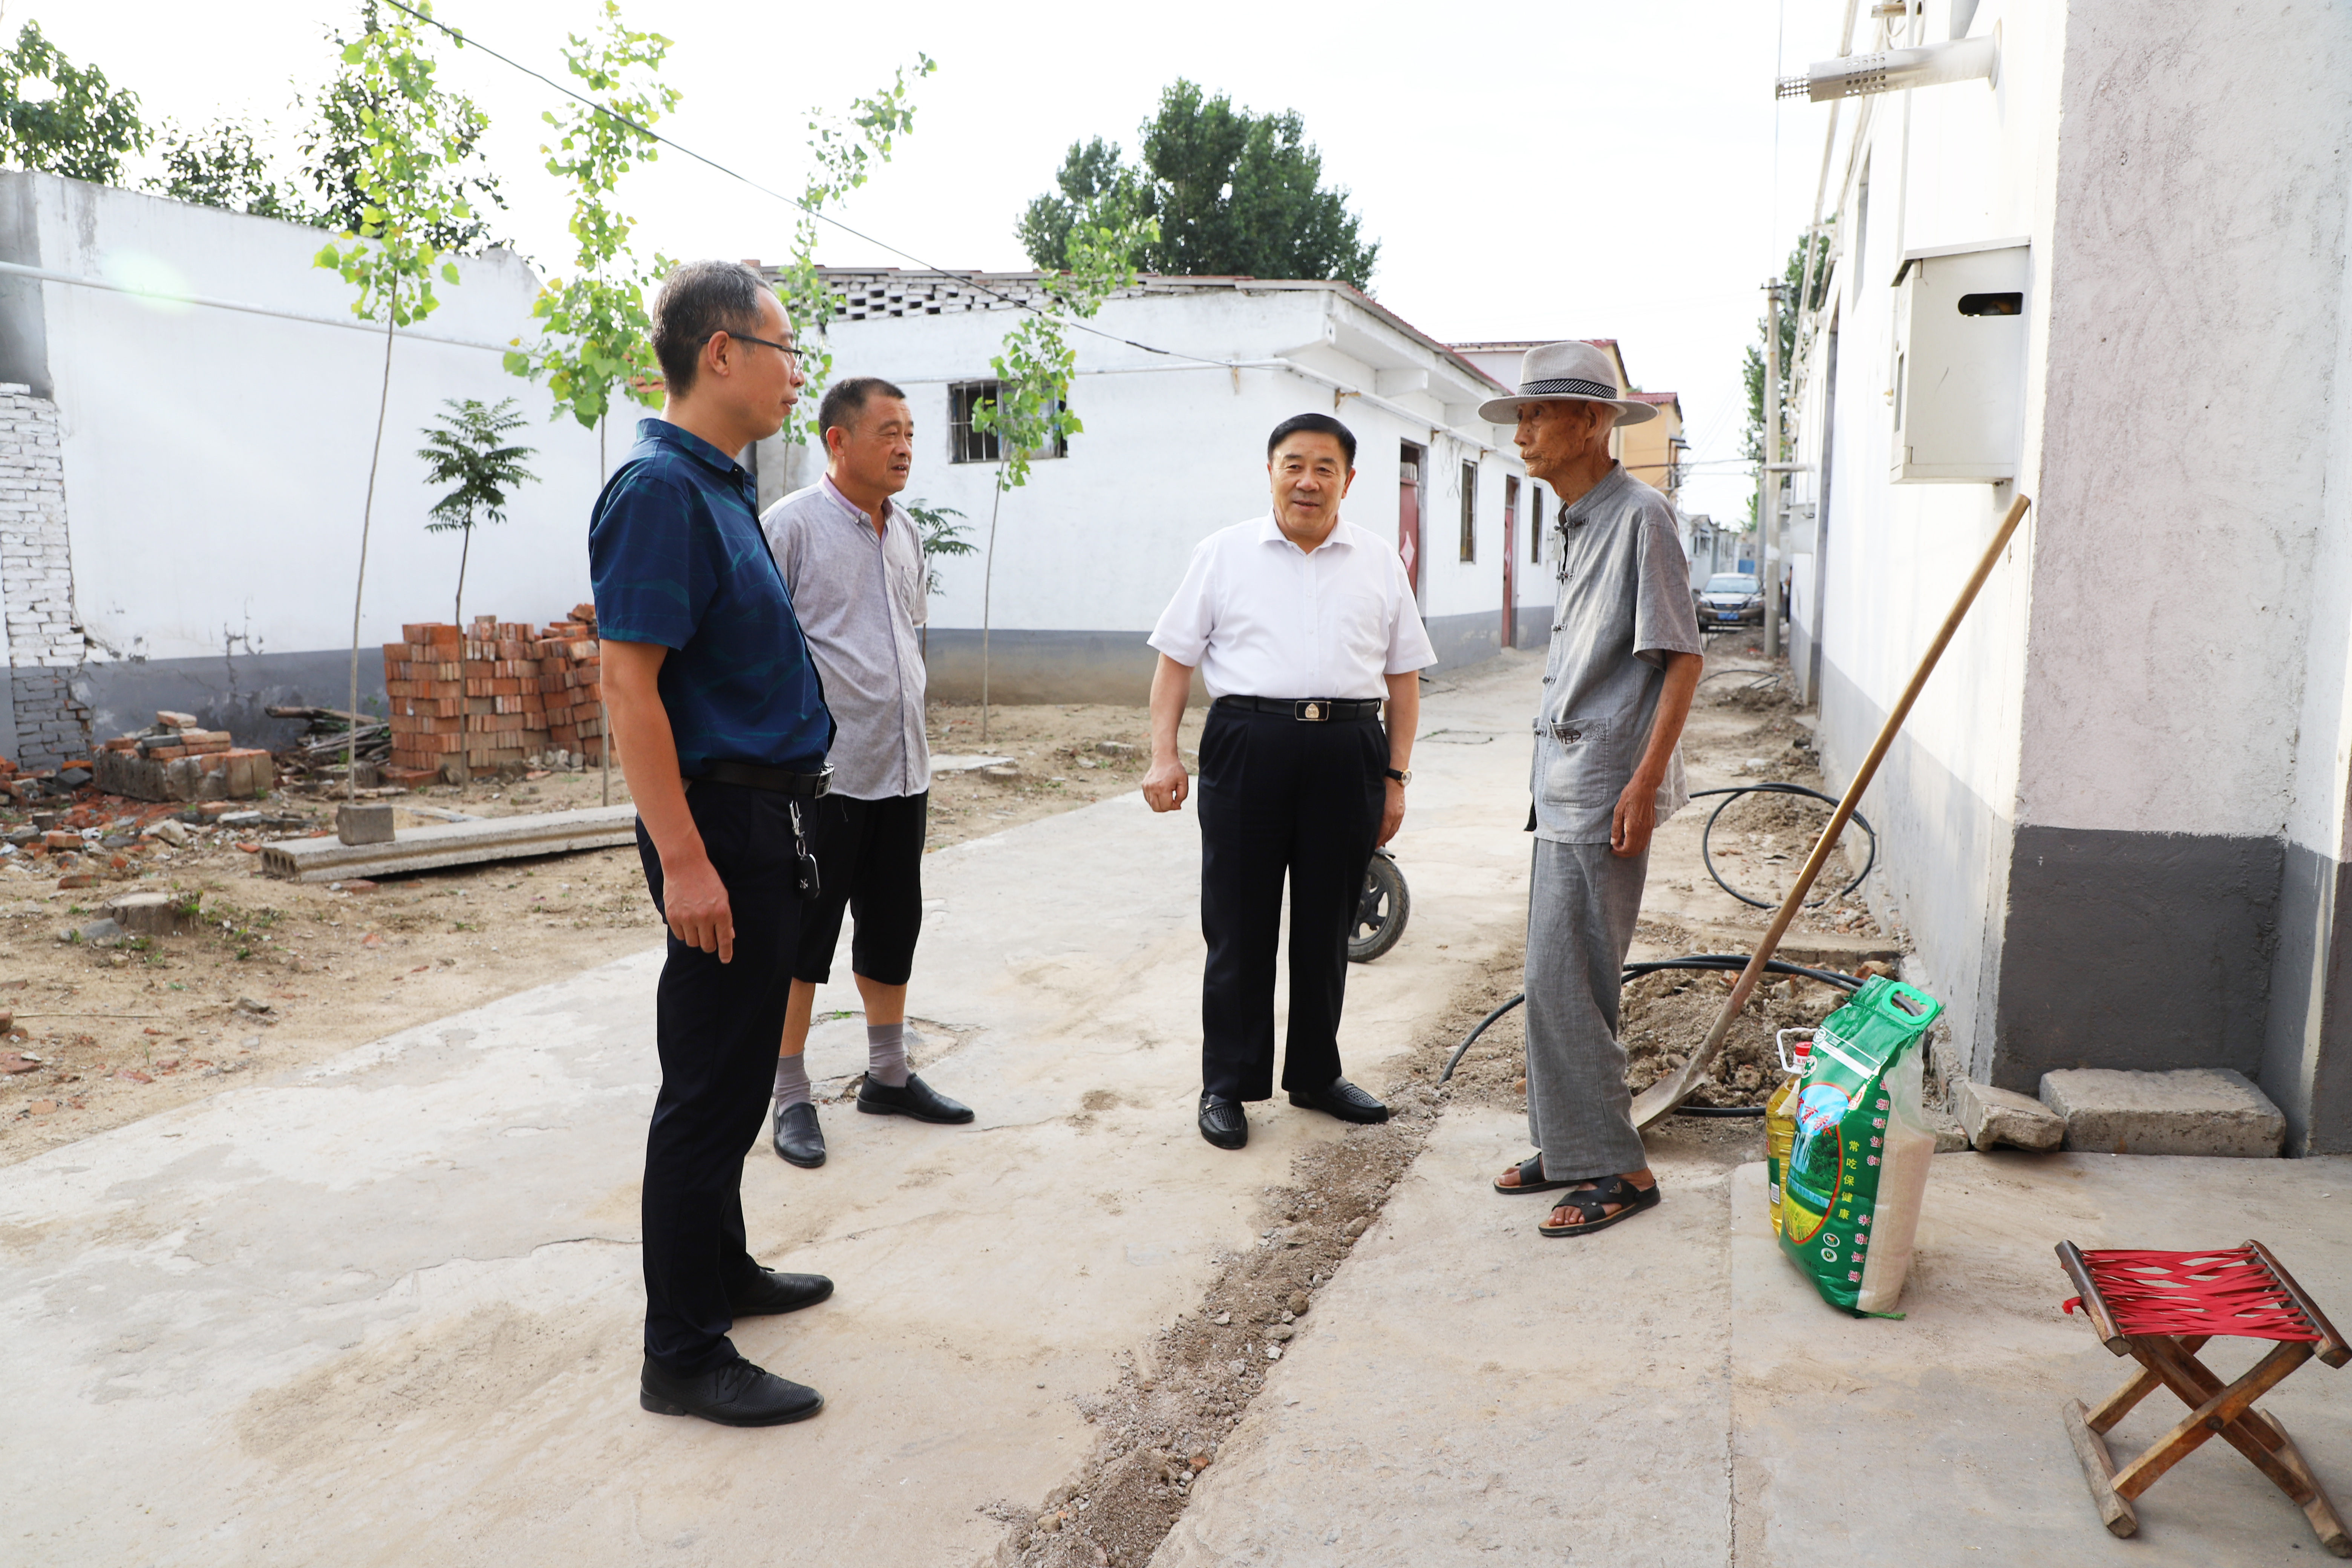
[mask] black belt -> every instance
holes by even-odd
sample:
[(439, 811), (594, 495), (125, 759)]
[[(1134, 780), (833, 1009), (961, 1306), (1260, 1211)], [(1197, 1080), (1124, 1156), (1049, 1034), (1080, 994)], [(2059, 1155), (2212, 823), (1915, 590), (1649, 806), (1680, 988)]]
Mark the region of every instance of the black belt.
[(1281, 700), (1230, 695), (1216, 699), (1213, 706), (1282, 715), (1302, 721), (1356, 721), (1379, 719), (1382, 706), (1381, 700), (1347, 700), (1327, 699)]
[(705, 762), (701, 772), (690, 777), (772, 792), (797, 798), (821, 798), (830, 794), (833, 770), (829, 765), (818, 773), (809, 773), (728, 761)]

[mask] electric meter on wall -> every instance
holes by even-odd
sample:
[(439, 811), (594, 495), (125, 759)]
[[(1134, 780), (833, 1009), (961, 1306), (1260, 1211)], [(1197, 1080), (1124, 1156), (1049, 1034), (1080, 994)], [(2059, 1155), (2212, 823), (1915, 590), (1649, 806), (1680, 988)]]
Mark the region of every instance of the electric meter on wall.
[(2000, 481), (2016, 478), (2021, 433), (2031, 271), (2028, 242), (2014, 239), (1917, 250), (1906, 254), (1897, 273), (1895, 320), (1893, 479), (1896, 483)]

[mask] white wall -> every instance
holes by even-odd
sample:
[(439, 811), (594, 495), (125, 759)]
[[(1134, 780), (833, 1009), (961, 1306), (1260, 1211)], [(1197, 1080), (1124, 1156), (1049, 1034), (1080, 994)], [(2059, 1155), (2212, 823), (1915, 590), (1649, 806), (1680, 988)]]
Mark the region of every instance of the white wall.
[[(280, 654), (348, 647), (362, 515), (384, 361), (380, 333), (45, 282), (46, 349), (60, 416), (77, 597), (95, 662)], [(466, 613), (545, 621), (588, 596), (584, 531), (598, 481), (595, 437), (571, 421), (549, 425), (546, 392), (505, 373), (498, 351), (437, 340), (499, 345), (527, 332), (537, 279), (519, 257), (502, 252), (459, 260), (460, 287), (439, 286), (440, 309), (395, 342), (370, 552), (362, 644), (397, 640), (402, 622), (449, 618), (460, 538), (423, 531), (434, 491), (414, 453), (445, 397), (516, 398), (534, 422), (520, 437), (540, 450), (530, 464), (541, 482), (524, 488), (504, 525), (477, 528), (467, 581)], [(319, 230), (41, 175), (8, 174), (0, 180), (27, 186), (38, 253), (8, 258), (61, 272), (350, 321), (350, 290), (310, 259), (328, 237)]]
[[(1895, 272), (1905, 250), (2024, 235), (2034, 246), (2026, 444), (2020, 472), (2033, 474), (2038, 458), (2039, 386), (2050, 300), (2047, 258), (2053, 197), (2048, 172), (2059, 122), (2058, 74), (2065, 20), (2060, 9), (1986, 0), (1970, 31), (2003, 30), (2000, 84), (1959, 83), (1869, 99), (1860, 155), (1847, 159), (1853, 132), (1843, 134), (1832, 193), (1838, 251), (1819, 326), (1840, 325), (1822, 614), (1824, 755), (1833, 776), (1847, 776), (1905, 684), (2012, 496), (2013, 485), (1895, 485), (1890, 481)], [(2025, 567), (2042, 518), (2031, 515), (1929, 682), (1863, 810), (1888, 838), (1875, 888), (1909, 923), (1964, 1049), (1984, 1056), (1989, 1034), (2016, 791), (2030, 585)], [(1807, 387), (1800, 461), (1821, 461), (1824, 378)], [(1934, 0), (1923, 37), (1945, 37), (1949, 0)], [(1821, 378), (1823, 342), (1801, 349)], [(1795, 490), (1800, 500), (1820, 494), (1810, 480)]]
[[(1503, 475), (1525, 473), (1499, 430), (1474, 423), (1470, 443), (1430, 428), (1465, 411), (1426, 393), (1399, 391), (1387, 399), (1413, 412), (1403, 415), (1286, 369), (1187, 365), (1084, 333), (1075, 333), (1078, 374), (1072, 404), (1085, 426), (1064, 458), (1035, 462), (1027, 486), (1003, 496), (992, 590), (992, 626), (1004, 630), (1149, 632), (1199, 541), (1213, 531), (1269, 510), (1263, 441), (1276, 424), (1298, 412), (1333, 413), (1359, 437), (1358, 475), (1342, 515), (1391, 542), (1397, 537), (1400, 444), (1409, 439), (1430, 449), (1423, 479), (1423, 605), (1428, 618), (1490, 616), (1489, 637), (1500, 624)], [(1401, 361), (1437, 359), (1330, 289), (1157, 294), (1110, 300), (1095, 321), (1105, 332), (1222, 362), (1286, 358), (1353, 388), (1373, 389), (1381, 368), (1334, 342)], [(985, 544), (995, 467), (949, 462), (948, 386), (982, 379), (1014, 315), (997, 310), (837, 321), (830, 329), (835, 377), (878, 374), (907, 390), (918, 426), (915, 468), (906, 496), (964, 511), (974, 541)], [(983, 556), (940, 561), (943, 590), (930, 605), (934, 629), (981, 626)], [(1458, 473), (1465, 456), (1480, 462), (1477, 561), (1458, 561)]]

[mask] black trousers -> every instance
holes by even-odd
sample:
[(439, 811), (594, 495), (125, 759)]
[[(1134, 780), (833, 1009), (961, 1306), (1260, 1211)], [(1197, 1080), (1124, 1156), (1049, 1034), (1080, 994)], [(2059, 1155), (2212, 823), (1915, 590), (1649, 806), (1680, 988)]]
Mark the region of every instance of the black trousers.
[(1385, 731), (1378, 721), (1303, 722), (1283, 714), (1213, 707), (1203, 731), (1197, 797), (1202, 844), (1202, 921), (1207, 950), (1202, 1007), (1204, 1092), (1244, 1101), (1272, 1098), (1276, 973), (1285, 880), (1290, 893), (1289, 1013), (1282, 1085), (1286, 1091), (1320, 1091), (1342, 1074), (1336, 1037), (1344, 1002), (1347, 938), (1381, 819), (1389, 752)]
[[(735, 935), (731, 963), (670, 937), (657, 991), (657, 1041), (662, 1079), (649, 1127), (641, 1205), (646, 1355), (674, 1372), (692, 1375), (731, 1359), (730, 1288), (756, 1279), (760, 1266), (748, 1255), (740, 1189), (743, 1159), (763, 1130), (803, 908), (795, 887), (789, 799), (776, 793), (700, 780), (688, 788), (688, 804), (730, 903)], [(653, 901), (662, 909), (665, 884), (658, 855), (640, 821), (636, 839)]]
[(866, 800), (835, 795), (818, 802), (810, 843), (820, 868), (823, 896), (805, 909), (793, 977), (810, 984), (823, 984), (829, 976), (845, 910), (855, 921), (851, 963), (854, 973), (883, 985), (907, 984), (921, 925), (922, 905), (920, 869), (927, 830), (928, 794)]

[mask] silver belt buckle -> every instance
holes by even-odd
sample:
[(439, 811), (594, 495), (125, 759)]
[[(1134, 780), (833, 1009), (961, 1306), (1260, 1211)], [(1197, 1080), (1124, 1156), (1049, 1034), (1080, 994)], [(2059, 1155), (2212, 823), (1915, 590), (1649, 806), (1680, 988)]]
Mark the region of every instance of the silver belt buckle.
[(1329, 716), (1328, 704), (1314, 700), (1300, 700), (1294, 704), (1295, 718), (1304, 721), (1327, 721)]

